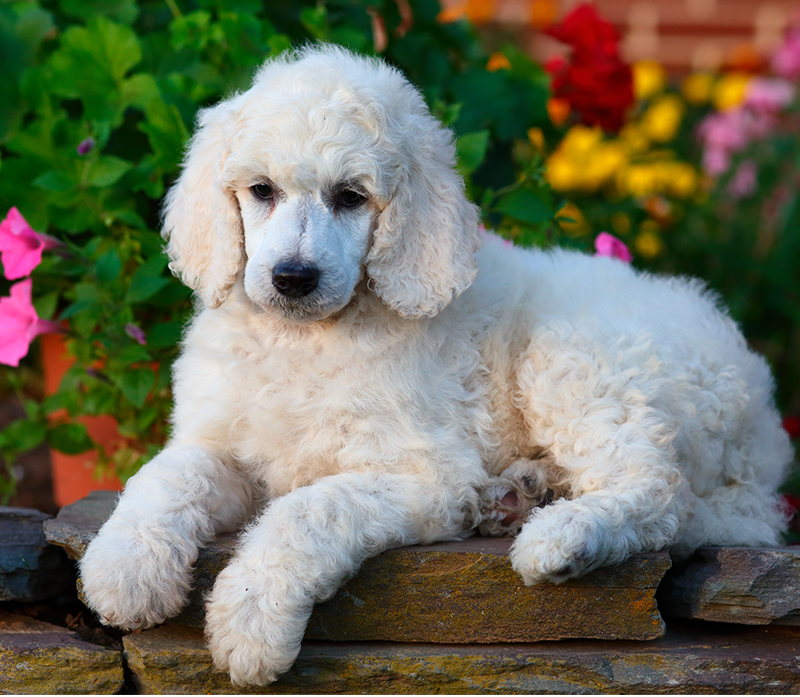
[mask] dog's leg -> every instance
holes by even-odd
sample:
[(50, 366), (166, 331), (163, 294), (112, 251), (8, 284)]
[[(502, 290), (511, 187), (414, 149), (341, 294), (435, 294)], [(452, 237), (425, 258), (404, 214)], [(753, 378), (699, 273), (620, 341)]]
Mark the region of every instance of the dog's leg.
[(547, 580), (559, 582), (603, 565), (619, 562), (634, 553), (670, 547), (691, 510), (692, 502), (687, 483), (678, 467), (672, 443), (677, 427), (666, 414), (650, 404), (642, 389), (653, 389), (641, 377), (648, 357), (646, 345), (627, 361), (624, 354), (607, 355), (588, 338), (582, 341), (566, 328), (564, 332), (551, 331), (535, 338), (520, 380), (524, 397), (518, 401), (531, 430), (532, 441), (546, 450), (556, 468), (555, 476), (566, 486), (565, 496), (544, 507), (533, 510), (516, 539), (511, 554), (512, 564), (528, 585)]
[(165, 449), (128, 482), (114, 512), (91, 543), (80, 563), (80, 574), (87, 603), (99, 616), (104, 623), (130, 629), (151, 626), (177, 614), (185, 604), (191, 581), (191, 566), (196, 559), (199, 548), (221, 530), (236, 528), (245, 518), (252, 503), (253, 489), (238, 473), (224, 465), (218, 458), (199, 447), (173, 446)]
[(247, 532), (233, 561), (219, 575), (207, 606), (206, 627), (211, 653), (218, 668), (228, 669), (234, 684), (267, 684), (293, 665), (314, 603), (329, 598), (365, 559), (393, 546), (432, 541), (459, 534), (464, 516), (456, 500), (439, 483), (419, 476), (349, 473), (329, 476), (272, 501), (256, 525)]

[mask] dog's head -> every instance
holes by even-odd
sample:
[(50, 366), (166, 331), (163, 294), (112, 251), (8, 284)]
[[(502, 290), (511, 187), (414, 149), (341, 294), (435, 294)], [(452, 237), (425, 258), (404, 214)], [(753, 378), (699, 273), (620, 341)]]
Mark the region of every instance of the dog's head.
[(172, 268), (212, 308), (219, 306), (240, 277), (252, 303), (293, 321), (312, 321), (330, 316), (348, 304), (365, 273), (369, 287), (392, 309), (408, 317), (433, 316), (470, 284), (476, 272), (474, 254), (479, 241), (477, 209), (466, 199), (462, 180), (454, 170), (453, 136), (432, 117), (418, 91), (396, 70), (375, 59), (361, 58), (336, 47), (308, 48), (267, 62), (258, 73), (250, 90), (201, 112), (182, 174), (167, 196), (164, 231)]

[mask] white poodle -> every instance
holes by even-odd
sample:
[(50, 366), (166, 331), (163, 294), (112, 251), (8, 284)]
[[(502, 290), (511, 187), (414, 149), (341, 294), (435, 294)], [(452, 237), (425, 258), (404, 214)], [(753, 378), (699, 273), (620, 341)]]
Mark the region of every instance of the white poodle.
[(391, 547), (458, 538), (477, 526), (488, 533), (517, 532), (511, 562), (527, 584), (569, 579), (637, 552), (667, 548), (682, 556), (700, 545), (776, 545), (785, 522), (776, 492), (792, 453), (772, 401), (772, 380), (766, 363), (748, 349), (738, 329), (699, 282), (647, 276), (616, 260), (562, 251), (525, 251), (480, 232), (478, 211), (465, 197), (462, 180), (454, 170), (453, 135), (434, 120), (417, 91), (393, 68), (334, 47), (307, 48), (265, 63), (249, 90), (203, 112), (181, 176), (166, 200), (165, 230), (172, 267), (204, 302), (187, 332), (174, 374), (174, 433), (166, 448), (130, 480), (113, 514), (85, 553), (80, 570), (87, 602), (107, 623), (127, 628), (150, 626), (178, 613), (186, 601), (197, 551), (219, 532), (248, 524), (232, 562), (220, 573), (207, 605), (207, 636), (214, 660), (237, 684), (268, 683), (292, 666), (314, 603), (329, 598), (365, 559)]

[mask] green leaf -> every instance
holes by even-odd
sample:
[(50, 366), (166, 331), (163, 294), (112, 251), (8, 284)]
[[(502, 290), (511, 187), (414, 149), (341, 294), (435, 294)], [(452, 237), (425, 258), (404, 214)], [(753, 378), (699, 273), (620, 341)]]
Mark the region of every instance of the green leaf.
[(33, 304), (38, 317), (45, 320), (49, 320), (54, 316), (59, 300), (59, 291), (52, 291), (34, 299)]
[(90, 167), (87, 180), (90, 185), (96, 187), (104, 187), (112, 185), (121, 179), (132, 167), (132, 163), (117, 157), (105, 155), (97, 159)]
[(116, 280), (119, 276), (122, 265), (118, 252), (114, 249), (110, 249), (99, 257), (96, 266), (96, 273), (99, 281), (106, 283)]
[(75, 188), (76, 183), (73, 179), (63, 172), (54, 170), (49, 170), (32, 181), (33, 185), (39, 188), (51, 191), (69, 191)]
[(160, 92), (154, 77), (150, 74), (140, 73), (124, 80), (121, 87), (123, 99), (125, 103), (144, 109), (152, 101), (160, 97)]
[(72, 26), (64, 32), (59, 49), (54, 52), (49, 61), (49, 87), (54, 93), (67, 98), (80, 99), (84, 102), (86, 118), (102, 121), (119, 119), (126, 105), (122, 99), (123, 80), (132, 67), (140, 62), (142, 55), (139, 41), (135, 33), (128, 27), (117, 24), (102, 16), (97, 16), (85, 26)]
[(173, 169), (181, 160), (184, 148), (190, 134), (176, 106), (167, 104), (161, 98), (150, 101), (145, 110), (146, 120), (139, 125), (139, 129), (147, 135), (153, 152), (152, 161), (155, 166), (163, 170)]
[(136, 303), (144, 301), (150, 298), (169, 283), (169, 279), (162, 277), (161, 273), (166, 265), (166, 258), (157, 255), (144, 264), (132, 274), (130, 283), (126, 295), (126, 303)]
[(138, 16), (138, 10), (135, 0), (61, 0), (61, 9), (67, 14), (85, 20), (89, 20), (100, 15), (105, 15), (126, 24), (131, 24)]
[(147, 333), (147, 346), (152, 349), (157, 348), (165, 348), (175, 346), (180, 341), (183, 325), (181, 322), (169, 321), (155, 324)]
[(25, 452), (31, 450), (41, 444), (45, 439), (47, 432), (47, 427), (43, 424), (37, 422), (24, 419), (20, 419), (10, 423), (7, 427), (0, 432), (0, 451)]
[(76, 455), (93, 449), (94, 445), (83, 424), (75, 423), (68, 423), (55, 426), (47, 431), (47, 439), (52, 448), (69, 455)]
[(143, 406), (148, 395), (154, 384), (155, 379), (155, 375), (152, 370), (143, 368), (130, 369), (117, 376), (114, 380), (122, 392), (124, 396), (138, 408)]
[(458, 167), (463, 175), (471, 174), (481, 165), (485, 157), (488, 147), (490, 134), (488, 130), (483, 130), (467, 134), (458, 138), (456, 144), (456, 148), (458, 159)]
[(300, 14), (300, 20), (304, 28), (318, 41), (326, 41), (330, 30), (327, 17), (327, 11), (324, 5), (319, 4), (312, 7), (304, 7)]
[(527, 189), (517, 189), (502, 197), (494, 208), (498, 211), (522, 222), (530, 224), (540, 224), (551, 220), (553, 216), (553, 211), (533, 192)]
[(65, 320), (73, 317), (92, 308), (96, 307), (97, 303), (92, 301), (77, 301), (67, 306), (59, 315), (58, 320)]

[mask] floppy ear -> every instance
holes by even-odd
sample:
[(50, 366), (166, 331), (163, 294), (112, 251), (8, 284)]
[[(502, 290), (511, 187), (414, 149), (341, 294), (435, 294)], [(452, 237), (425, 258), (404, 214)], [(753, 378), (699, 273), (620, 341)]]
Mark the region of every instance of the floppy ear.
[(238, 205), (233, 193), (221, 184), (220, 175), (230, 151), (229, 139), (234, 120), (233, 104), (229, 101), (203, 111), (199, 114), (197, 131), (190, 142), (182, 173), (167, 195), (164, 212), (163, 237), (168, 241), (167, 254), (171, 260), (170, 268), (187, 285), (197, 291), (208, 308), (216, 308), (223, 303), (245, 263), (243, 228)]
[(455, 170), (455, 150), (451, 133), (445, 129), (428, 113), (411, 115), (407, 151), (404, 155), (408, 160), (390, 202), (379, 216), (366, 266), (372, 288), (388, 307), (409, 318), (435, 315), (471, 284), (478, 269), (474, 255), (480, 243), (478, 210), (465, 196), (463, 179)]

